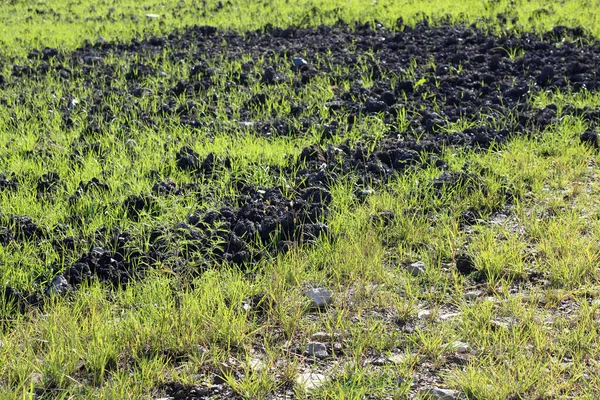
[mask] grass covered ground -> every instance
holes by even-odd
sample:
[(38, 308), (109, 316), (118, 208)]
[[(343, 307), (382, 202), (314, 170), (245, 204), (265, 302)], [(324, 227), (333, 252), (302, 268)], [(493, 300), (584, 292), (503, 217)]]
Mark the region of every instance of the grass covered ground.
[(94, 3), (82, 1), (61, 2), (5, 0), (2, 5), (1, 25), (3, 54), (18, 55), (32, 47), (57, 46), (75, 47), (81, 45), (83, 40), (87, 39), (92, 41), (101, 36), (109, 40), (125, 40), (148, 33), (167, 34), (181, 27), (191, 25), (211, 25), (243, 31), (261, 29), (266, 25), (302, 27), (336, 23), (340, 20), (348, 23), (377, 21), (392, 27), (400, 17), (409, 24), (419, 21), (425, 17), (437, 20), (447, 17), (450, 21), (475, 22), (493, 31), (512, 30), (529, 31), (535, 29), (542, 33), (558, 25), (587, 27), (596, 36), (600, 35), (596, 12), (598, 1), (568, 0), (549, 4), (543, 1), (476, 1), (458, 2), (448, 0), (433, 2), (383, 0), (379, 1), (348, 0), (342, 3), (330, 0), (306, 0), (295, 2), (280, 0), (256, 2), (238, 0), (220, 1), (197, 1), (193, 0), (128, 2), (112, 0)]
[[(518, 76), (486, 86), (488, 61), (497, 56), (498, 76), (514, 72), (533, 51), (515, 36), (491, 46), (481, 67), (436, 64), (436, 58), (394, 59), (396, 54), (421, 54), (403, 43), (385, 59), (377, 51), (377, 34), (358, 33), (354, 44), (341, 40), (362, 28), (353, 22), (383, 24), (387, 42), (426, 16), (432, 24), (472, 22), (482, 29), (464, 40), (488, 33), (533, 32), (535, 39), (558, 25), (582, 26), (589, 36), (553, 41), (548, 53), (570, 46), (597, 49), (599, 2), (567, 1), (550, 5), (543, 2), (326, 2), (229, 2), (61, 3), (6, 1), (0, 4), (0, 221), (0, 278), (4, 288), (0, 301), (0, 398), (317, 398), (429, 398), (512, 399), (597, 398), (600, 394), (598, 331), (600, 327), (598, 192), (598, 94), (580, 83), (597, 83), (594, 67), (568, 67), (586, 60), (558, 60), (551, 75), (570, 70), (570, 83), (560, 87), (542, 78), (545, 65), (529, 65), (521, 75), (539, 83), (513, 98), (510, 89), (521, 89)], [(256, 30), (268, 25), (299, 28), (338, 23), (351, 23), (347, 33), (322, 29), (323, 41), (339, 39), (345, 53), (328, 52), (317, 40), (287, 50), (268, 26), (266, 40)], [(316, 287), (330, 292), (330, 304), (316, 310), (306, 292)], [(243, 37), (201, 29), (187, 37), (183, 28), (196, 23), (244, 33)], [(497, 90), (498, 96), (470, 113), (468, 97)], [(451, 99), (446, 77), (475, 84)], [(248, 222), (256, 209), (280, 220), (263, 236), (267, 219)], [(399, 151), (406, 158), (398, 165), (384, 160)], [(447, 110), (464, 107), (466, 112), (452, 117)], [(287, 215), (298, 217), (287, 231)]]

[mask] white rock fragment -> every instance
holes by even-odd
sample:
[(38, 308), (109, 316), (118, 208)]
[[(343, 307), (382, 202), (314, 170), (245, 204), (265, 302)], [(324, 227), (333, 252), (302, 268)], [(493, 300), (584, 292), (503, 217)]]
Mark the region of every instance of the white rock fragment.
[(296, 384), (302, 388), (306, 391), (310, 391), (318, 388), (327, 382), (328, 378), (325, 375), (317, 373), (307, 372), (309, 373), (304, 373), (299, 375), (296, 379)]
[(423, 320), (428, 319), (432, 319), (432, 315), (433, 315), (431, 310), (423, 310), (419, 312), (418, 311), (417, 317), (418, 319)]
[(460, 341), (456, 341), (451, 344), (451, 348), (455, 350), (458, 353), (463, 354), (468, 352), (469, 350), (469, 345), (466, 343)]
[(40, 373), (35, 372), (30, 375), (30, 380), (33, 385), (42, 385), (43, 383), (43, 375)]
[(444, 321), (457, 318), (458, 317), (462, 314), (458, 312), (454, 312), (456, 313), (449, 313), (443, 314), (440, 316), (440, 320)]
[(311, 310), (321, 310), (332, 303), (332, 294), (329, 290), (322, 288), (313, 288), (305, 291), (305, 296), (308, 297), (311, 303), (310, 306)]
[(483, 292), (479, 290), (472, 290), (474, 291), (469, 291), (465, 293), (464, 294), (464, 298), (467, 300), (473, 300), (482, 296), (483, 296)]
[(313, 334), (312, 334), (310, 338), (312, 342), (329, 342), (334, 341), (332, 340), (338, 336), (336, 335), (332, 335), (326, 332), (320, 331)]
[(259, 372), (265, 369), (266, 367), (265, 363), (259, 358), (251, 358), (248, 363), (249, 366), (251, 370), (255, 372)]
[(420, 261), (407, 265), (406, 269), (410, 274), (414, 276), (418, 276), (424, 273), (425, 271), (425, 263), (421, 261)]
[(55, 276), (55, 277), (45, 291), (45, 295), (49, 296), (53, 294), (57, 295), (61, 295), (70, 291), (71, 290), (71, 286), (66, 279), (62, 274)]
[(422, 389), (419, 393), (426, 398), (440, 400), (457, 400), (463, 398), (462, 393), (456, 390), (438, 388), (433, 386), (432, 388)]
[(406, 361), (407, 360), (407, 356), (404, 354), (393, 354), (389, 356), (388, 355), (387, 360), (391, 363), (396, 364), (400, 364)]

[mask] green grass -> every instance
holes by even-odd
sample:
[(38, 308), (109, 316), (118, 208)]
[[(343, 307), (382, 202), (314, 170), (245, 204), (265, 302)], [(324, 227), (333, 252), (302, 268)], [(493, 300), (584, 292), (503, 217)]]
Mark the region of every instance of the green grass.
[[(144, 279), (118, 290), (93, 281), (67, 296), (47, 298), (44, 305), (18, 314), (10, 304), (0, 304), (0, 398), (32, 398), (43, 387), (45, 398), (156, 398), (164, 395), (161, 383), (209, 384), (212, 374), (219, 374), (233, 391), (247, 399), (260, 399), (287, 388), (297, 397), (321, 399), (407, 398), (416, 374), (432, 374), (438, 386), (458, 389), (470, 399), (597, 398), (600, 388), (598, 257), (600, 234), (598, 153), (580, 143), (578, 135), (589, 127), (579, 118), (560, 114), (565, 107), (599, 106), (597, 93), (577, 94), (539, 92), (529, 100), (538, 108), (556, 103), (560, 122), (529, 138), (517, 138), (484, 152), (449, 149), (441, 156), (453, 170), (464, 169), (478, 177), (486, 190), (461, 187), (435, 192), (430, 182), (443, 172), (432, 166), (395, 177), (360, 204), (353, 196), (352, 178), (341, 179), (332, 191), (331, 237), (274, 258), (266, 258), (250, 273), (229, 265), (208, 264), (200, 275), (197, 254), (189, 254), (181, 242), (176, 252), (190, 270), (186, 275), (167, 262), (152, 269)], [(116, 117), (107, 126), (110, 133), (78, 142), (82, 129), (64, 130), (57, 110), (69, 95), (90, 106), (94, 100), (93, 88), (49, 79), (42, 83), (31, 80), (22, 92), (1, 92), (4, 106), (0, 108), (0, 171), (21, 178), (20, 190), (0, 192), (2, 215), (27, 215), (57, 238), (76, 236), (75, 250), (61, 253), (47, 241), (16, 241), (0, 248), (0, 281), (22, 291), (38, 291), (97, 242), (98, 228), (119, 228), (133, 233), (135, 246), (144, 249), (153, 226), (172, 226), (199, 208), (217, 209), (233, 193), (237, 178), (256, 185), (292, 187), (297, 171), (282, 174), (263, 166), (289, 167), (301, 149), (320, 140), (316, 127), (295, 138), (251, 136), (225, 114), (225, 100), (217, 100), (213, 127), (198, 131), (161, 122), (153, 130), (136, 121), (140, 110), (161, 107), (155, 97), (142, 98), (138, 105), (124, 104), (118, 94), (103, 100)], [(4, 1), (0, 5), (2, 75), (9, 77), (13, 58), (25, 56), (33, 47), (56, 46), (66, 50), (101, 37), (123, 40), (149, 33), (167, 33), (190, 24), (208, 24), (235, 30), (261, 29), (266, 23), (283, 26), (308, 26), (346, 21), (381, 22), (392, 27), (399, 16), (411, 24), (426, 15), (436, 20), (451, 12), (451, 20), (475, 22), (492, 30), (546, 30), (557, 24), (584, 25), (598, 38), (597, 2), (567, 1), (549, 6), (544, 2), (347, 2), (321, 1), (252, 3), (235, 0), (218, 9), (216, 2), (145, 2), (142, 6), (107, 1), (98, 4)], [(325, 112), (319, 104), (334, 96), (329, 82), (317, 79), (300, 92), (285, 84), (265, 90), (274, 100), (253, 116), (258, 120), (290, 109), (284, 98), (308, 104), (307, 114)], [(153, 170), (180, 183), (199, 183), (197, 188), (183, 196), (157, 196), (154, 212), (142, 213), (137, 221), (127, 218), (123, 202), (130, 194), (151, 193)], [(202, 158), (209, 153), (234, 160), (233, 168), (201, 181), (169, 165), (182, 145), (191, 146)], [(316, 332), (327, 332), (340, 347), (330, 360), (314, 365), (300, 353)], [(373, 149), (386, 125), (377, 116), (361, 119), (359, 129), (331, 139), (336, 144), (361, 139)], [(148, 90), (171, 88), (186, 67), (156, 56), (152, 63), (167, 76), (145, 80)], [(303, 292), (312, 286), (326, 286), (334, 292), (334, 304), (322, 313), (310, 312)], [(224, 92), (227, 77), (241, 68), (244, 58), (227, 63), (216, 59), (207, 61), (224, 69), (222, 78), (216, 78), (206, 97)], [(50, 170), (59, 173), (62, 182), (54, 194), (38, 198), (35, 188), (39, 178)], [(74, 203), (68, 200), (79, 184), (97, 176), (110, 185), (109, 191), (87, 193)], [(328, 375), (320, 388), (306, 392), (294, 383), (299, 374), (313, 369)], [(478, 271), (471, 277), (461, 276), (452, 265), (462, 252), (472, 253)], [(228, 102), (237, 120), (240, 106), (260, 89), (251, 87)], [(482, 210), (478, 224), (462, 230), (459, 216), (470, 209)], [(423, 275), (413, 277), (404, 266), (422, 260), (426, 268)], [(243, 307), (245, 301), (260, 294), (263, 312)], [(395, 214), (388, 226), (372, 217), (386, 210)], [(505, 26), (498, 25), (497, 13), (519, 18)], [(468, 352), (456, 356), (455, 341), (468, 343)], [(80, 222), (55, 232), (75, 214)], [(114, 80), (115, 93), (126, 84), (120, 74)], [(84, 125), (85, 115), (74, 114), (73, 123)], [(429, 318), (417, 317), (422, 310), (432, 311)], [(404, 126), (407, 116), (400, 113), (398, 127)], [(97, 141), (98, 151), (84, 148)], [(258, 60), (253, 74), (265, 66)], [(478, 297), (465, 295), (477, 289)]]
[(275, 26), (316, 26), (322, 24), (333, 24), (340, 20), (347, 22), (379, 22), (392, 28), (400, 17), (409, 25), (424, 18), (439, 19), (444, 18), (451, 22), (475, 22), (494, 31), (509, 29), (544, 32), (557, 25), (575, 26), (580, 25), (588, 28), (594, 36), (600, 37), (596, 12), (589, 12), (600, 6), (597, 0), (571, 0), (549, 4), (542, 0), (526, 1), (487, 0), (483, 1), (456, 2), (451, 0), (431, 2), (397, 1), (393, 0), (364, 1), (352, 0), (341, 3), (333, 0), (306, 0), (295, 2), (276, 0), (265, 2), (256, 2), (237, 0), (223, 2), (186, 0), (173, 1), (157, 0), (147, 0), (142, 2), (108, 0), (96, 3), (81, 1), (51, 3), (47, 1), (5, 0), (0, 4), (0, 22), (2, 37), (0, 42), (6, 50), (3, 56), (24, 55), (32, 48), (40, 48), (45, 46), (73, 48), (81, 45), (83, 40), (94, 41), (100, 37), (110, 40), (126, 40), (149, 33), (164, 34), (187, 25), (208, 25), (243, 31), (261, 29), (267, 24)]

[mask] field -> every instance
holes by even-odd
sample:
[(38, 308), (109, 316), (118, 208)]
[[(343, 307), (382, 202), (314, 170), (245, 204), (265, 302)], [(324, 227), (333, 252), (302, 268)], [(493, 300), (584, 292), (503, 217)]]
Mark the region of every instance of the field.
[(0, 0), (0, 399), (590, 399), (600, 398), (600, 140), (600, 1), (566, 0), (559, 2), (490, 0), (478, 2), (350, 1), (138, 1), (63, 2)]

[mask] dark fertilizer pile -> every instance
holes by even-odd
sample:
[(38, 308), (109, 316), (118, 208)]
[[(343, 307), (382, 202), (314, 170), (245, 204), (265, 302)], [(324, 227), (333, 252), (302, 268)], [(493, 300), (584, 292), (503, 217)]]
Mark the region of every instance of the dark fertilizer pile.
[[(561, 116), (572, 115), (584, 118), (590, 129), (580, 139), (597, 147), (596, 128), (600, 119), (600, 109), (549, 106), (536, 110), (527, 101), (535, 92), (559, 89), (564, 92), (596, 91), (600, 86), (600, 44), (587, 36), (583, 30), (558, 27), (541, 36), (532, 34), (492, 36), (470, 26), (430, 26), (424, 23), (395, 32), (382, 26), (324, 27), (313, 29), (269, 29), (241, 34), (199, 26), (164, 37), (152, 37), (127, 43), (113, 43), (100, 40), (66, 54), (50, 48), (32, 52), (27, 61), (12, 66), (12, 77), (0, 77), (0, 101), (4, 92), (22, 90), (50, 78), (94, 88), (90, 97), (76, 102), (66, 94), (60, 112), (63, 130), (80, 132), (71, 149), (72, 161), (88, 153), (100, 158), (105, 153), (97, 139), (108, 134), (116, 115), (104, 98), (117, 96), (129, 121), (118, 128), (126, 135), (134, 126), (180, 125), (201, 132), (212, 130), (269, 137), (300, 137), (310, 128), (317, 130), (314, 145), (301, 149), (285, 168), (272, 166), (275, 174), (294, 174), (294, 188), (258, 187), (241, 180), (235, 183), (235, 196), (218, 210), (200, 209), (173, 227), (157, 227), (152, 231), (148, 252), (131, 247), (131, 232), (99, 232), (99, 237), (112, 237), (108, 242), (89, 243), (90, 250), (59, 270), (41, 294), (23, 294), (7, 286), (4, 296), (22, 306), (34, 304), (50, 292), (63, 293), (92, 278), (116, 285), (127, 283), (158, 262), (184, 263), (174, 252), (184, 244), (188, 252), (195, 255), (199, 273), (206, 260), (225, 261), (244, 266), (299, 245), (314, 243), (320, 236), (329, 234), (327, 222), (332, 182), (352, 178), (359, 202), (397, 173), (431, 164), (440, 169), (440, 176), (430, 184), (434, 189), (478, 180), (466, 171), (450, 171), (438, 155), (447, 147), (485, 149), (518, 135), (539, 136)], [(179, 184), (167, 176), (157, 176), (151, 193), (129, 195), (122, 206), (133, 221), (141, 211), (155, 212), (155, 198), (206, 190), (200, 183), (216, 179), (231, 167), (231, 160), (210, 154), (202, 158), (191, 148), (183, 145), (171, 160), (171, 166), (198, 178), (198, 184)], [(73, 248), (73, 238), (60, 238), (61, 227), (41, 227), (26, 216), (3, 215), (0, 221), (0, 242), (3, 246), (15, 241), (49, 241), (61, 249)], [(335, 96), (319, 105), (328, 112), (313, 112), (310, 105), (290, 100), (289, 112), (263, 117), (269, 102), (280, 101), (270, 90), (284, 84), (299, 92), (322, 78), (328, 81)], [(143, 80), (164, 77), (150, 62), (164, 57), (190, 65), (189, 74), (169, 77), (159, 91), (146, 90)], [(357, 140), (338, 140), (349, 132), (361, 132), (364, 120), (375, 115), (385, 123), (382, 138), (361, 137)], [(75, 203), (85, 192), (106, 190), (110, 184), (99, 177), (81, 184), (68, 200)], [(37, 183), (38, 194), (51, 194), (60, 183), (59, 175), (49, 170)], [(235, 60), (247, 56), (256, 61), (244, 62), (241, 71), (222, 73), (218, 60)], [(19, 178), (0, 175), (0, 191), (19, 190)], [(155, 109), (144, 109), (142, 98), (153, 95), (163, 105)], [(217, 100), (233, 123), (226, 125), (216, 120)], [(227, 82), (218, 97), (208, 92), (223, 78)], [(82, 127), (75, 117), (84, 103), (88, 114)], [(237, 95), (251, 92), (251, 97), (240, 106), (232, 101)], [(468, 129), (454, 129), (458, 121), (479, 122)], [(404, 115), (407, 125), (398, 126), (399, 115)], [(520, 57), (512, 57), (512, 49), (518, 49)], [(258, 82), (261, 91), (250, 92)], [(15, 128), (24, 122), (15, 117)], [(114, 83), (125, 79), (124, 87)], [(364, 85), (367, 76), (373, 85)]]

